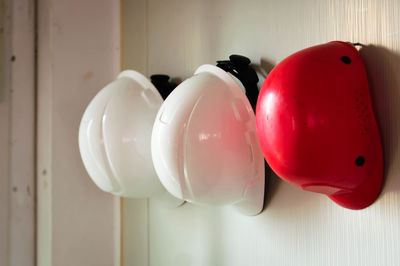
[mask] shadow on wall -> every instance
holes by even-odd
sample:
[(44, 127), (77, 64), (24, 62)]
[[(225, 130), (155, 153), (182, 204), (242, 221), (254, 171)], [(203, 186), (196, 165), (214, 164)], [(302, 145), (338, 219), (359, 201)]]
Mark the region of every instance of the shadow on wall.
[[(264, 202), (263, 209), (261, 213), (265, 210), (270, 203), (274, 195), (277, 191), (280, 183), (280, 179), (272, 170), (264, 158), (265, 170), (265, 185)], [(253, 63), (251, 65), (258, 74), (259, 74), (265, 79), (275, 66), (269, 59), (261, 58), (259, 64)]]
[(252, 63), (251, 65), (257, 73), (258, 73), (264, 78), (268, 77), (267, 76), (272, 70), (275, 66), (276, 65), (269, 60), (264, 58), (261, 58), (260, 60), (260, 64), (258, 64)]
[(364, 61), (370, 86), (372, 100), (377, 121), (380, 130), (383, 147), (384, 157), (384, 183), (383, 188), (387, 191), (395, 191), (400, 190), (400, 179), (395, 179), (396, 176), (393, 167), (400, 168), (398, 151), (400, 130), (400, 78), (399, 74), (400, 68), (400, 55), (391, 51), (384, 47), (369, 45), (361, 48), (359, 52)]
[[(279, 200), (272, 203), (281, 189), (285, 186), (285, 182), (281, 178), (275, 174), (266, 161), (265, 162), (265, 185), (264, 204), (262, 212), (266, 210), (270, 212), (274, 209), (279, 213), (279, 217), (283, 218), (281, 217), (285, 213), (290, 221), (291, 217), (293, 208), (293, 201), (296, 201), (297, 204), (302, 203), (299, 205), (305, 206), (313, 202), (314, 197), (326, 197), (323, 195), (312, 195), (312, 193), (306, 192), (296, 187), (286, 184), (286, 189), (290, 190), (291, 196), (286, 198), (285, 200)], [(250, 65), (263, 77), (266, 78), (271, 71), (272, 71), (276, 64), (270, 60), (266, 58), (261, 58), (259, 64), (254, 64)], [(307, 209), (311, 211), (311, 208)]]

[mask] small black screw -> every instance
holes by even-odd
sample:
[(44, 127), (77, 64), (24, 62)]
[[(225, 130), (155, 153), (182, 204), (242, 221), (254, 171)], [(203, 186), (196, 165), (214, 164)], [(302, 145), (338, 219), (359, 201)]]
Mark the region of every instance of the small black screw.
[(350, 64), (352, 62), (350, 58), (347, 56), (342, 56), (341, 58), (342, 62), (346, 64)]
[(16, 59), (16, 58), (13, 54), (13, 56), (11, 56), (11, 60), (13, 63)]
[(362, 167), (360, 166), (364, 165), (365, 161), (365, 158), (363, 156), (359, 156), (359, 158), (358, 156), (355, 162), (355, 163), (358, 167)]

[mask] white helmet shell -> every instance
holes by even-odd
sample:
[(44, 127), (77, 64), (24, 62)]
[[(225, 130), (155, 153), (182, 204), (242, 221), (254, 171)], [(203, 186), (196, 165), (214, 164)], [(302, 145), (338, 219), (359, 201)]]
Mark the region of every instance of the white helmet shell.
[(162, 184), (174, 196), (194, 203), (219, 205), (234, 204), (243, 214), (254, 215), (262, 211), (264, 199), (265, 170), (263, 157), (256, 133), (255, 115), (245, 94), (236, 80), (229, 74), (216, 66), (204, 65), (197, 69), (194, 76), (181, 83), (168, 97), (163, 104), (158, 113), (153, 127), (151, 149), (154, 166)]
[(80, 125), (79, 136), (79, 146), (82, 160), (89, 175), (96, 185), (103, 190), (119, 196), (135, 198), (155, 197), (167, 201), (170, 206), (179, 205), (183, 202), (169, 194), (162, 186), (155, 172), (151, 157), (151, 136), (152, 128), (157, 112), (163, 101), (159, 93), (150, 81), (140, 73), (130, 70), (125, 70), (116, 79), (100, 91), (89, 104), (84, 114)]

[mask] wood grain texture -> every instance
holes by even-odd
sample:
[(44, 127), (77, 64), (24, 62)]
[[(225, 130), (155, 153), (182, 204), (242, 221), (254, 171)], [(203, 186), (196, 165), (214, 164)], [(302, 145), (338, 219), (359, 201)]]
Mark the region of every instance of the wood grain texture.
[[(331, 0), (327, 1), (311, 0), (296, 1), (292, 0), (269, 1), (213, 0), (194, 1), (176, 0), (148, 0), (146, 14), (147, 34), (142, 34), (146, 45), (148, 74), (163, 73), (182, 79), (189, 77), (199, 65), (225, 58), (233, 53), (243, 54), (250, 57), (253, 63), (268, 71), (277, 63), (292, 53), (309, 46), (334, 40), (361, 42), (365, 46), (359, 51), (365, 62), (371, 87), (373, 101), (383, 140), (385, 161), (385, 183), (381, 195), (373, 205), (363, 210), (353, 211), (342, 208), (324, 196), (300, 190), (281, 181), (274, 175), (267, 176), (267, 206), (263, 213), (255, 217), (242, 216), (229, 208), (200, 207), (189, 204), (173, 210), (164, 209), (155, 202), (149, 202), (149, 262), (150, 266), (187, 266), (214, 265), (218, 266), (267, 265), (350, 265), (355, 266), (400, 265), (400, 141), (400, 2), (396, 0)], [(133, 247), (126, 247), (125, 251), (141, 256)], [(134, 26), (126, 22), (125, 29)]]

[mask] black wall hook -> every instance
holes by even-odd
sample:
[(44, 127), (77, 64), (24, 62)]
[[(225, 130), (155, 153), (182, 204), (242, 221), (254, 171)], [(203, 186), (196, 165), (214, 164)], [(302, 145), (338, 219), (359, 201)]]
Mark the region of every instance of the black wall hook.
[(257, 102), (258, 95), (259, 93), (258, 89), (257, 84), (259, 80), (256, 72), (250, 65), (251, 62), (249, 58), (241, 55), (234, 55), (229, 56), (229, 60), (225, 60), (217, 61), (217, 66), (226, 71), (230, 73), (241, 81), (246, 90), (246, 95), (254, 111), (255, 110)]
[(169, 82), (170, 77), (168, 75), (160, 74), (154, 74), (156, 75), (151, 75), (150, 78), (152, 83), (157, 89), (164, 100), (165, 100), (170, 93), (179, 85), (173, 82)]

